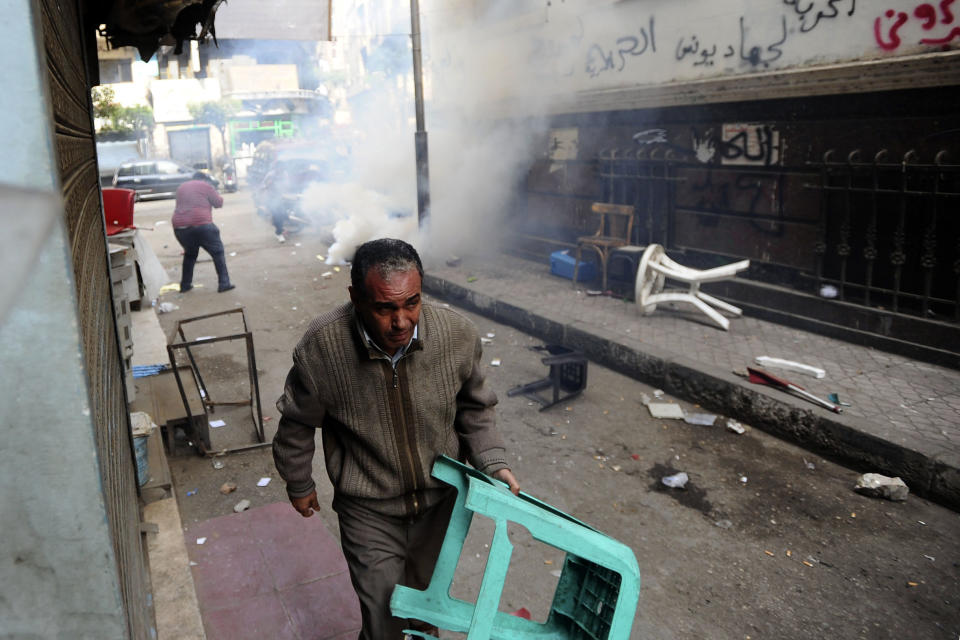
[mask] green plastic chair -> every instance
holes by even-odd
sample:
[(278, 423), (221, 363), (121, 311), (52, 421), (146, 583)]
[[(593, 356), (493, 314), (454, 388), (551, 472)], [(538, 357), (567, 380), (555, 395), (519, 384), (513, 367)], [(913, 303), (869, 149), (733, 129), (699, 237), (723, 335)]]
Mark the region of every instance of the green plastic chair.
[[(625, 640), (629, 637), (639, 597), (640, 578), (638, 565), (631, 549), (557, 509), (524, 493), (514, 496), (504, 484), (443, 455), (434, 464), (432, 475), (457, 489), (458, 495), (431, 581), (423, 592), (397, 584), (391, 597), (391, 612), (397, 617), (421, 620), (443, 629), (467, 633), (467, 640), (588, 640)], [(524, 526), (536, 540), (568, 552), (546, 623), (540, 623), (497, 611), (513, 548), (506, 529), (508, 520)], [(494, 519), (495, 528), (476, 604), (449, 596), (454, 574), (474, 512)], [(409, 635), (429, 639), (434, 636), (415, 631), (405, 631)]]

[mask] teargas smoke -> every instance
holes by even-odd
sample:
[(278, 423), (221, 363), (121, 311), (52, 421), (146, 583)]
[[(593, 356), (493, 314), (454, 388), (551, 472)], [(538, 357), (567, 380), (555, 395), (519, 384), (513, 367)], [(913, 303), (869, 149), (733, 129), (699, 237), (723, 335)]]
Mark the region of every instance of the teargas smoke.
[[(514, 118), (496, 104), (515, 94), (501, 70), (513, 53), (497, 49), (494, 27), (501, 28), (504, 17), (518, 13), (513, 0), (490, 2), (484, 15), (477, 15), (475, 8), (453, 10), (439, 0), (420, 0), (427, 129), (429, 137), (430, 209), (426, 226), (418, 230), (414, 132), (413, 82), (409, 36), (391, 48), (397, 56), (394, 66), (402, 71), (392, 79), (374, 76), (360, 106), (352, 99), (349, 175), (335, 183), (316, 183), (302, 195), (302, 212), (323, 228), (331, 229), (334, 243), (328, 253), (328, 264), (349, 260), (359, 243), (380, 237), (398, 237), (415, 244), (427, 263), (458, 255), (497, 250), (511, 212), (516, 208), (515, 195), (535, 156), (547, 153), (547, 126), (541, 118)], [(409, 32), (409, 13), (405, 25), (393, 25), (397, 32)], [(524, 114), (537, 112), (525, 98)], [(532, 3), (519, 3), (528, 7), (519, 13), (531, 14)]]
[(440, 260), (449, 256), (497, 252), (508, 229), (508, 220), (518, 207), (518, 188), (525, 179), (535, 158), (548, 152), (546, 119), (528, 114), (546, 113), (548, 104), (525, 99), (521, 116), (506, 105), (513, 96), (529, 93), (514, 85), (514, 76), (502, 73), (503, 68), (524, 63), (506, 43), (515, 39), (500, 37), (505, 24), (516, 18), (543, 22), (543, 2), (518, 2), (514, 0), (474, 3), (469, 10), (453, 11), (441, 0), (420, 1), (423, 13), (425, 69), (428, 74), (427, 125), (430, 147), (431, 209), (427, 227), (421, 230), (420, 245), (428, 260)]

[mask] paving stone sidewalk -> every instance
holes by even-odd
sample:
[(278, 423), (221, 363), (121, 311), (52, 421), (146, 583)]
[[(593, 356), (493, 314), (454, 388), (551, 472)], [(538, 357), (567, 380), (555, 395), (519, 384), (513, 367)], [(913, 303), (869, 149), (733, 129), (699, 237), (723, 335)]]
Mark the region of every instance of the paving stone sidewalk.
[[(734, 318), (725, 332), (683, 305), (660, 307), (651, 315), (644, 317), (633, 303), (605, 296), (588, 296), (582, 287), (574, 288), (570, 280), (549, 274), (549, 265), (499, 254), (494, 258), (463, 258), (459, 266), (427, 265), (426, 292), (551, 341), (582, 348), (591, 359), (709, 407), (871, 471), (880, 471), (904, 477), (913, 490), (960, 509), (960, 372), (750, 317)], [(756, 356), (768, 356), (803, 362), (826, 370), (826, 378), (818, 379), (794, 372), (769, 369), (822, 398), (833, 392), (850, 405), (840, 416), (780, 391), (748, 382), (732, 373), (753, 365)]]

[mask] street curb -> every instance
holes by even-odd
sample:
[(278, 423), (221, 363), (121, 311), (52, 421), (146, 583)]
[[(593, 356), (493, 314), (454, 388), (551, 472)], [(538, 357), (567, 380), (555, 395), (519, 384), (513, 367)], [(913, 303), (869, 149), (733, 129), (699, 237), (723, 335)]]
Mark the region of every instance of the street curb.
[(875, 472), (901, 477), (915, 494), (934, 500), (956, 511), (960, 511), (960, 469), (947, 465), (924, 454), (873, 435), (861, 427), (864, 419), (835, 414), (789, 395), (750, 383), (734, 374), (678, 355), (662, 348), (584, 325), (580, 322), (563, 323), (541, 314), (469, 289), (439, 277), (425, 274), (422, 286), (427, 293), (549, 342), (581, 350), (590, 360), (710, 410), (727, 415), (863, 472)]

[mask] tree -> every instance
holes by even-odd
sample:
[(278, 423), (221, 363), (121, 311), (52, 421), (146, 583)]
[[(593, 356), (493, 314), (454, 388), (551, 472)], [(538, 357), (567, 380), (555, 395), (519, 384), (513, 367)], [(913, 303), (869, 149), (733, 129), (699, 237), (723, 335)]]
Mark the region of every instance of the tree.
[(239, 111), (241, 106), (240, 101), (224, 99), (217, 101), (209, 101), (188, 104), (188, 109), (194, 120), (200, 123), (212, 125), (219, 130), (224, 151), (226, 154), (226, 129), (232, 116)]
[(97, 134), (113, 138), (147, 137), (154, 124), (153, 110), (147, 105), (123, 106), (116, 102), (114, 90), (108, 86), (101, 86), (93, 88), (92, 99), (94, 116)]

